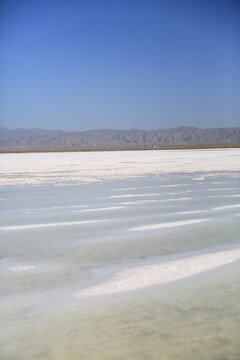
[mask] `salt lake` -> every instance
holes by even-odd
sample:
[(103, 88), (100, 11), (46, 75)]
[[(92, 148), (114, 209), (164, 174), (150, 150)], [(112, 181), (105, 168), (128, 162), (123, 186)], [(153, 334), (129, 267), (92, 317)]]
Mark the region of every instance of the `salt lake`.
[(87, 152), (0, 154), (0, 204), (1, 208), (0, 229), (0, 316), (1, 320), (0, 341), (0, 358), (6, 360), (24, 360), (28, 359), (65, 360), (85, 359), (94, 360), (126, 359), (175, 360), (240, 360), (240, 352), (240, 149), (213, 149), (209, 150), (196, 150)]

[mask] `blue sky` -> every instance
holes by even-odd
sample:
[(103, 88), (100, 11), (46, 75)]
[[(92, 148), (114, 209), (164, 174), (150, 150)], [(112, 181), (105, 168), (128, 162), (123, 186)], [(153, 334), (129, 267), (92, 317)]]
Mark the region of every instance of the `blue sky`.
[(82, 130), (101, 128), (128, 129), (135, 127), (142, 129), (151, 129), (177, 127), (181, 125), (203, 127), (240, 126), (240, 2), (231, 0), (50, 0), (1, 0), (0, 15), (0, 126), (11, 128), (30, 128), (37, 127), (49, 129)]

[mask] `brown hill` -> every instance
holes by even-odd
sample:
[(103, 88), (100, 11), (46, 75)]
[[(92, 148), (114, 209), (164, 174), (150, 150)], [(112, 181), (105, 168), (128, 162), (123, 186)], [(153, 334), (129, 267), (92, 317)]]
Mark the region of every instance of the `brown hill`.
[(240, 144), (240, 127), (230, 128), (219, 128), (203, 129), (181, 126), (183, 127), (174, 128), (166, 130), (152, 130), (148, 131), (144, 130), (115, 130), (105, 129), (80, 132), (70, 132), (36, 129), (23, 129), (9, 130), (4, 128), (0, 128), (0, 150), (36, 150), (77, 149), (94, 149), (121, 148), (142, 147), (150, 145), (159, 147), (174, 146), (215, 145)]

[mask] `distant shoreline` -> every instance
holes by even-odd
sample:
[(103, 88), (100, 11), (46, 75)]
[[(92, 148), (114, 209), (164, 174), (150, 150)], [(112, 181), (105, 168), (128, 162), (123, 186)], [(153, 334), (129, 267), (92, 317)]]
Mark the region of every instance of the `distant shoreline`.
[(80, 148), (66, 149), (33, 149), (13, 150), (0, 150), (0, 154), (13, 153), (32, 153), (67, 152), (98, 152), (121, 151), (138, 151), (161, 150), (180, 150), (203, 149), (207, 149), (236, 148), (240, 148), (240, 143), (235, 144), (223, 144), (201, 145), (190, 145), (168, 146), (163, 146), (147, 147), (141, 146), (135, 147), (103, 148), (88, 148), (84, 149)]

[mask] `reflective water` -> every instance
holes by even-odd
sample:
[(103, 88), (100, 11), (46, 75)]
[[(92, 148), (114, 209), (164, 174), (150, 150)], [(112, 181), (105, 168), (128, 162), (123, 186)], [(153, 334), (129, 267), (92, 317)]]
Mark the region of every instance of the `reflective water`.
[[(99, 178), (97, 170), (92, 171), (92, 179), (78, 181), (82, 171), (81, 161), (88, 159), (88, 154), (73, 155), (79, 177), (74, 179), (68, 168), (72, 154), (63, 155), (62, 171), (67, 171), (63, 180), (59, 174), (61, 162), (57, 153), (58, 171), (49, 183), (46, 173), (41, 173), (41, 181), (32, 185), (22, 179), (37, 179), (37, 168), (38, 154), (31, 154), (28, 167), (32, 172), (24, 172), (18, 184), (19, 169), (10, 165), (8, 173), (2, 173), (0, 235), (0, 281), (1, 303), (0, 358), (5, 360), (36, 359), (63, 360), (83, 359), (102, 360), (119, 359), (240, 360), (240, 260), (234, 261), (207, 271), (201, 270), (198, 274), (167, 283), (143, 287), (135, 291), (81, 298), (75, 296), (80, 290), (104, 283), (120, 272), (134, 268), (172, 261), (207, 254), (215, 254), (240, 247), (240, 173), (236, 164), (240, 154), (238, 150), (215, 152), (209, 151), (195, 152), (166, 152), (144, 152), (144, 162), (140, 153), (114, 153), (117, 171), (108, 181), (107, 172)], [(93, 170), (105, 162), (105, 152), (95, 155)], [(135, 161), (149, 168), (146, 173), (143, 169), (127, 172)], [(166, 164), (169, 157), (169, 169), (163, 171), (155, 166), (162, 161)], [(174, 171), (180, 158), (185, 165), (184, 172)], [(19, 154), (14, 154), (11, 162), (18, 164)], [(214, 157), (220, 168), (212, 169)], [(51, 154), (51, 165), (55, 155)], [(121, 166), (125, 175), (121, 176)]]

